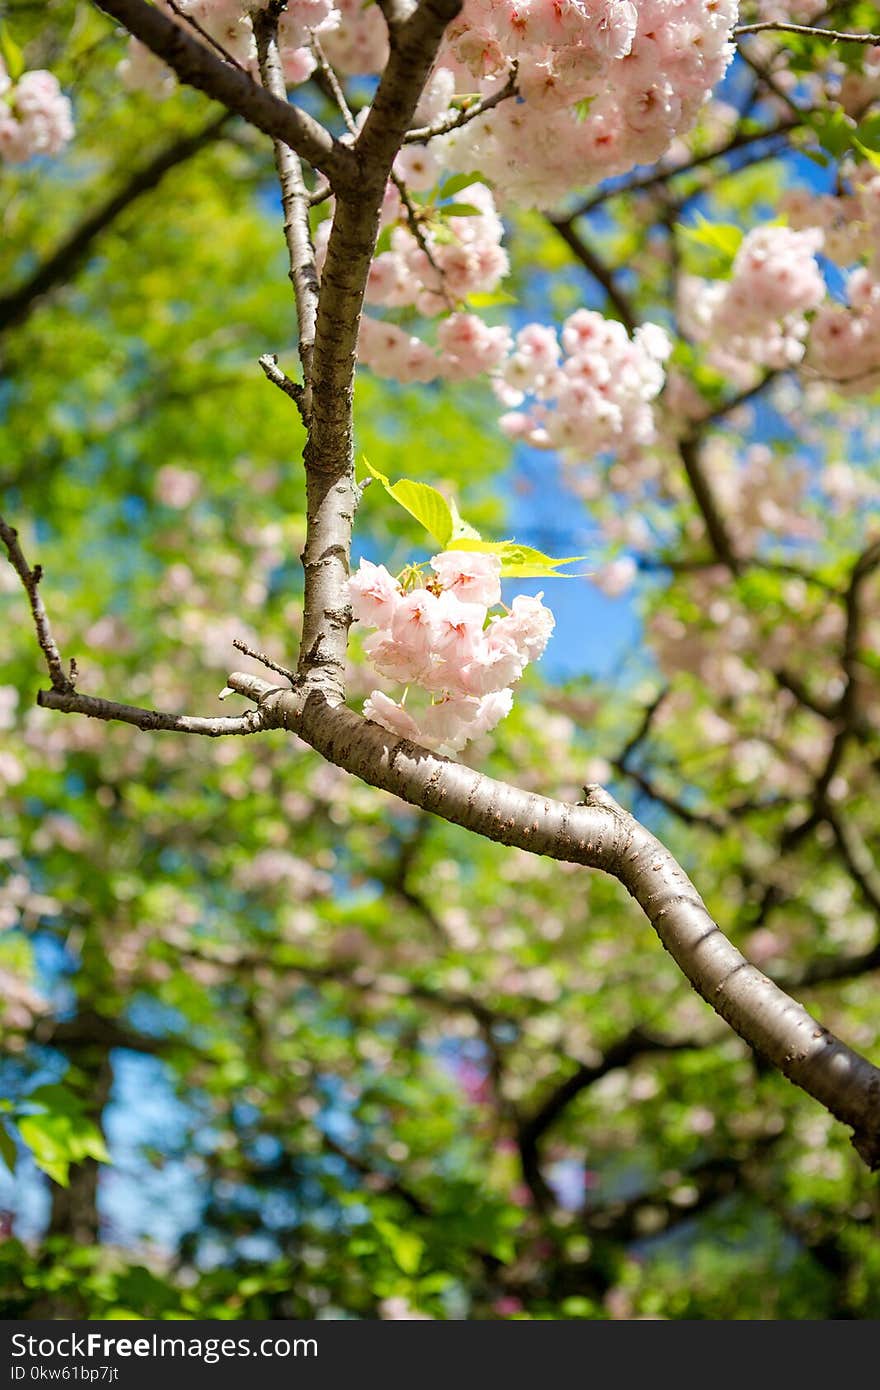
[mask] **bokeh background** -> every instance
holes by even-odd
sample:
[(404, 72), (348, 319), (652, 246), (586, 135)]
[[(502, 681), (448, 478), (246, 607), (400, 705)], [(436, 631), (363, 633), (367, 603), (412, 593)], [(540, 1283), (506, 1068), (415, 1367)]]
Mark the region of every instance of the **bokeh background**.
[[(17, 579), (2, 569), (0, 980), (2, 984), (0, 1306), (6, 1318), (869, 1318), (878, 1316), (877, 1190), (838, 1125), (758, 1060), (690, 990), (622, 889), (609, 879), (484, 842), (359, 784), (283, 733), (227, 741), (189, 740), (37, 710), (40, 664)], [(0, 320), (0, 479), (5, 513), (45, 572), (42, 591), (64, 653), (76, 656), (83, 690), (164, 709), (214, 712), (229, 669), (247, 669), (233, 638), (290, 661), (299, 627), (304, 506), (299, 419), (255, 367), (261, 353), (277, 350), (291, 365), (294, 329), (270, 154), (262, 137), (231, 121), (104, 226), (43, 295)], [(708, 612), (693, 575), (674, 566), (696, 532), (685, 498), (659, 495), (639, 514), (657, 552), (579, 495), (552, 455), (510, 449), (488, 386), (398, 388), (362, 373), (357, 388), (358, 451), (391, 477), (419, 477), (448, 492), (482, 533), (585, 558), (577, 577), (513, 585), (507, 593), (544, 591), (558, 629), (505, 724), (467, 756), (491, 773), (553, 796), (577, 799), (585, 781), (602, 780), (676, 851), (733, 939), (857, 1048), (878, 1056), (877, 907), (821, 828), (786, 845), (801, 711), (774, 706), (762, 683), (769, 635), (783, 630), (796, 669), (831, 659), (833, 598), (770, 569), (745, 575), (734, 596), (760, 636), (740, 655), (759, 683), (739, 706), (714, 690), (699, 663), (657, 656), (656, 615), (673, 616), (715, 653), (725, 651), (733, 610)], [(31, 64), (56, 70), (75, 103), (78, 136), (65, 158), (2, 171), (0, 261), (4, 293), (25, 281), (81, 220), (160, 150), (205, 127), (217, 111), (184, 90), (161, 102), (120, 87), (121, 40), (89, 4), (7, 5)], [(733, 462), (758, 441), (808, 475), (802, 508), (816, 523), (806, 542), (782, 538), (786, 556), (844, 584), (848, 557), (876, 523), (878, 429), (869, 404), (810, 397), (786, 384), (724, 423)], [(768, 140), (676, 182), (676, 215), (751, 225), (774, 215), (780, 187), (833, 188), (836, 169)], [(671, 326), (669, 209), (650, 196), (610, 199), (591, 216), (590, 233), (644, 312)], [(516, 303), (496, 310), (514, 325), (606, 305), (604, 293), (539, 214), (509, 216)], [(415, 524), (374, 487), (359, 514), (355, 552), (398, 569), (428, 554)], [(876, 741), (854, 750), (849, 797), (866, 847), (876, 842)], [(773, 120), (750, 69), (737, 61), (717, 99), (742, 119)], [(821, 480), (839, 456), (865, 480), (858, 507), (831, 506)], [(595, 578), (623, 555), (632, 557), (632, 583), (614, 597)], [(354, 636), (352, 698), (369, 692)], [(711, 146), (718, 112), (708, 109), (694, 148)], [(732, 731), (712, 739), (712, 716)]]

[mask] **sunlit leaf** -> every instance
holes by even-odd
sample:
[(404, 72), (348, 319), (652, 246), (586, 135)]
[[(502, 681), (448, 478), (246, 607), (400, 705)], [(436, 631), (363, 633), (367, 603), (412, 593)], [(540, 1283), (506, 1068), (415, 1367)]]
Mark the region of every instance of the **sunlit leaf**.
[(372, 476), (380, 482), (385, 490), (400, 506), (417, 520), (441, 548), (445, 548), (453, 535), (454, 519), (448, 503), (439, 491), (427, 484), (405, 478), (392, 484), (386, 475), (377, 470), (364, 457), (364, 464)]
[(502, 577), (535, 578), (547, 577), (564, 578), (575, 578), (583, 576), (559, 574), (560, 567), (586, 560), (586, 556), (582, 555), (554, 558), (532, 547), (521, 545), (511, 540), (492, 542), (467, 538), (452, 540), (447, 548), (453, 550), (472, 551), (499, 555), (502, 562)]

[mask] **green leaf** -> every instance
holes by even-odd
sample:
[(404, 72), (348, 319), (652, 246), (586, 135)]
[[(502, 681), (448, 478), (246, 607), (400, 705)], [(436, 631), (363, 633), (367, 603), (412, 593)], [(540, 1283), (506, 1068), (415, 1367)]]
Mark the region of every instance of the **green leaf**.
[(384, 1239), (395, 1262), (405, 1275), (414, 1276), (419, 1268), (424, 1250), (424, 1241), (412, 1231), (405, 1230), (385, 1220), (378, 1220), (375, 1226)]
[(681, 235), (694, 244), (718, 252), (732, 260), (740, 246), (744, 236), (743, 229), (735, 224), (714, 223), (699, 215), (694, 225), (677, 224), (677, 229)]
[(468, 297), (467, 304), (474, 308), (483, 308), (504, 305), (514, 304), (518, 302), (515, 296), (504, 290), (497, 290), (492, 292), (476, 293)]
[(438, 490), (426, 484), (408, 479), (403, 479), (393, 484), (364, 457), (363, 461), (370, 474), (381, 483), (386, 492), (405, 510), (418, 521), (441, 548), (446, 548), (453, 534), (454, 522), (449, 504)]
[(86, 1113), (84, 1103), (68, 1087), (58, 1084), (49, 1084), (38, 1088), (27, 1096), (27, 1103), (42, 1106), (42, 1113), (22, 1116), (16, 1123), (22, 1140), (31, 1152), (35, 1163), (55, 1181), (63, 1186), (67, 1185), (70, 1166), (90, 1158), (100, 1162), (111, 1162), (101, 1130)]
[(440, 190), (440, 197), (445, 199), (451, 197), (482, 180), (478, 172), (455, 174), (445, 182)]
[(873, 151), (880, 151), (880, 113), (874, 113), (858, 123), (856, 134), (859, 142)]
[(389, 225), (384, 228), (379, 235), (376, 245), (374, 255), (378, 256), (390, 250), (392, 242), (393, 225)]
[(70, 1161), (68, 1145), (63, 1142), (56, 1132), (56, 1126), (51, 1116), (27, 1116), (20, 1120), (17, 1126), (23, 1142), (29, 1150), (36, 1165), (58, 1184), (64, 1187), (68, 1186)]
[(817, 111), (807, 117), (807, 123), (813, 131), (822, 147), (836, 158), (841, 158), (853, 147), (856, 125), (839, 107), (831, 111)]
[(25, 71), (25, 61), (21, 48), (14, 41), (7, 25), (0, 23), (0, 54), (12, 83), (16, 83)]
[(47, 1111), (57, 1113), (78, 1115), (82, 1113), (84, 1108), (83, 1102), (70, 1088), (59, 1083), (54, 1083), (38, 1087), (29, 1093), (26, 1098), (27, 1103), (38, 1105)]
[(880, 169), (880, 151), (872, 149), (862, 144), (859, 139), (853, 137), (852, 144), (874, 168)]
[(461, 517), (454, 499), (451, 499), (449, 504), (453, 522), (453, 529), (450, 541), (446, 546), (449, 547), (453, 541), (466, 539), (480, 541), (481, 537), (478, 531)]
[(12, 1137), (4, 1125), (0, 1123), (0, 1158), (10, 1173), (14, 1174), (17, 1160), (17, 1147)]
[(484, 210), (474, 205), (465, 203), (453, 203), (439, 207), (438, 212), (445, 217), (460, 217), (485, 216)]
[(451, 540), (447, 549), (497, 554), (502, 560), (502, 577), (535, 578), (545, 577), (568, 578), (584, 577), (577, 575), (563, 575), (558, 573), (560, 567), (587, 559), (582, 555), (558, 558), (553, 558), (534, 548), (518, 544), (514, 541), (490, 542), (468, 538)]

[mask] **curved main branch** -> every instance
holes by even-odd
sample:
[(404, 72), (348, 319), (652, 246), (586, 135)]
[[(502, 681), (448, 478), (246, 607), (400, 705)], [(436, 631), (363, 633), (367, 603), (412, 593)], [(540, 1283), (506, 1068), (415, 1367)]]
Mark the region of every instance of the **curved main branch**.
[(230, 687), (259, 701), (267, 725), (279, 724), (297, 733), (326, 759), (369, 784), (496, 842), (603, 871), (620, 881), (644, 911), (663, 944), (697, 992), (753, 1048), (854, 1131), (853, 1144), (870, 1168), (880, 1168), (880, 1069), (848, 1047), (746, 959), (723, 934), (675, 857), (644, 827), (599, 786), (586, 787), (584, 803), (572, 805), (526, 792), (402, 741), (343, 706), (331, 706), (316, 691), (303, 700), (297, 692), (278, 690), (251, 676), (230, 675)]
[(407, 19), (390, 30), (390, 57), (353, 152), (361, 177), (356, 192), (338, 195), (321, 281), (312, 364), (312, 395), (309, 436), (305, 452), (307, 503), (307, 537), (302, 559), (305, 579), (303, 625), (298, 674), (305, 684), (323, 691), (335, 703), (343, 698), (346, 656), (350, 616), (346, 592), (351, 535), (358, 494), (355, 484), (352, 411), (357, 342), (365, 289), (378, 234), (382, 202), (393, 163), (409, 127), (447, 25), (459, 11), (462, 0), (423, 0)]

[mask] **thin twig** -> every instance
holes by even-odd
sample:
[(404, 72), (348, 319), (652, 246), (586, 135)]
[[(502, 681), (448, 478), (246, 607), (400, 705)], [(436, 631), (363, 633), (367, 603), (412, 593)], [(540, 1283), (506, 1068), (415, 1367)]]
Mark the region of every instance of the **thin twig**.
[(350, 134), (357, 135), (358, 130), (354, 116), (349, 105), (340, 81), (334, 69), (327, 59), (317, 34), (311, 33), (310, 45), (329, 93), (341, 113)]
[(303, 387), (291, 379), (277, 364), (277, 356), (273, 354), (264, 354), (258, 359), (258, 363), (269, 381), (280, 389), (296, 403), (305, 424), (307, 423), (303, 407)]
[(54, 691), (68, 693), (74, 690), (73, 680), (65, 671), (62, 656), (52, 633), (50, 622), (39, 592), (39, 585), (42, 578), (42, 569), (40, 565), (30, 568), (19, 544), (17, 531), (11, 527), (0, 516), (0, 536), (6, 548), (9, 560), (19, 577), (29, 600), (39, 646), (44, 656)]
[(780, 21), (767, 20), (738, 26), (733, 31), (734, 37), (772, 31), (791, 33), (820, 38), (833, 42), (846, 42), (870, 45), (880, 45), (880, 34), (839, 31)]
[(558, 234), (593, 278), (599, 283), (630, 334), (638, 325), (639, 320), (635, 310), (628, 297), (617, 284), (614, 278), (614, 273), (602, 260), (573, 227), (571, 220), (567, 218), (558, 218), (548, 215), (547, 220), (549, 224)]
[(739, 131), (725, 144), (695, 157), (683, 164), (659, 168), (651, 173), (632, 180), (618, 187), (601, 189), (580, 205), (572, 215), (572, 220), (584, 216), (611, 199), (648, 191), (672, 178), (678, 178), (748, 146), (765, 140), (774, 141), (783, 138), (799, 125), (801, 121), (785, 118), (772, 127), (764, 130), (749, 132)]
[(168, 8), (181, 20), (188, 25), (225, 61), (229, 63), (240, 71), (247, 74), (247, 69), (230, 53), (205, 29), (194, 15), (181, 10), (175, 0), (167, 0)]
[(679, 440), (679, 453), (694, 499), (701, 514), (711, 546), (718, 558), (735, 576), (742, 571), (742, 563), (736, 552), (728, 527), (719, 506), (701, 459), (699, 441), (695, 436)]
[(239, 639), (233, 639), (233, 646), (238, 650), (266, 667), (288, 679), (292, 683), (296, 680), (295, 673), (278, 664), (265, 654), (252, 648)]
[(784, 88), (780, 87), (773, 75), (764, 68), (751, 57), (744, 47), (740, 47), (739, 55), (771, 93), (786, 106), (795, 118), (799, 121), (805, 120), (810, 113), (803, 110), (792, 98)]
[[(274, 140), (273, 145), (284, 216), (284, 232), (289, 258), (289, 277), (294, 291), (298, 328), (298, 349), (303, 371), (303, 388), (296, 404), (307, 427), (311, 416), (311, 382), (319, 292), (319, 283), (309, 221), (310, 194), (306, 186), (299, 155), (282, 140)], [(266, 90), (279, 100), (287, 101), (287, 91), (278, 44), (278, 19), (276, 14), (268, 11), (253, 16), (261, 81)]]
[(212, 737), (256, 732), (263, 727), (263, 718), (259, 708), (237, 717), (213, 718), (172, 715), (80, 694), (75, 687), (77, 671), (75, 661), (71, 660), (68, 674), (65, 670), (62, 656), (52, 633), (50, 622), (38, 590), (42, 575), (41, 566), (30, 567), (20, 547), (17, 532), (0, 517), (0, 536), (6, 547), (9, 560), (19, 577), (29, 600), (39, 646), (45, 659), (52, 685), (51, 690), (38, 692), (37, 702), (40, 706), (68, 713), (79, 713), (103, 720), (117, 720), (150, 730), (159, 730), (206, 735)]
[(410, 196), (404, 181), (392, 170), (391, 179), (397, 191), (404, 208), (410, 232), (438, 278), (440, 286), (438, 292), (445, 300), (449, 308), (453, 309), (456, 305), (445, 289), (445, 278), (442, 270), (436, 261), (432, 250), (418, 216), (418, 211)]
[(447, 134), (464, 126), (495, 107), (508, 98), (517, 95), (517, 85), (518, 65), (514, 60), (504, 87), (465, 108), (453, 117), (438, 121), (430, 125), (409, 131), (403, 138), (403, 143), (426, 143), (435, 137)]

